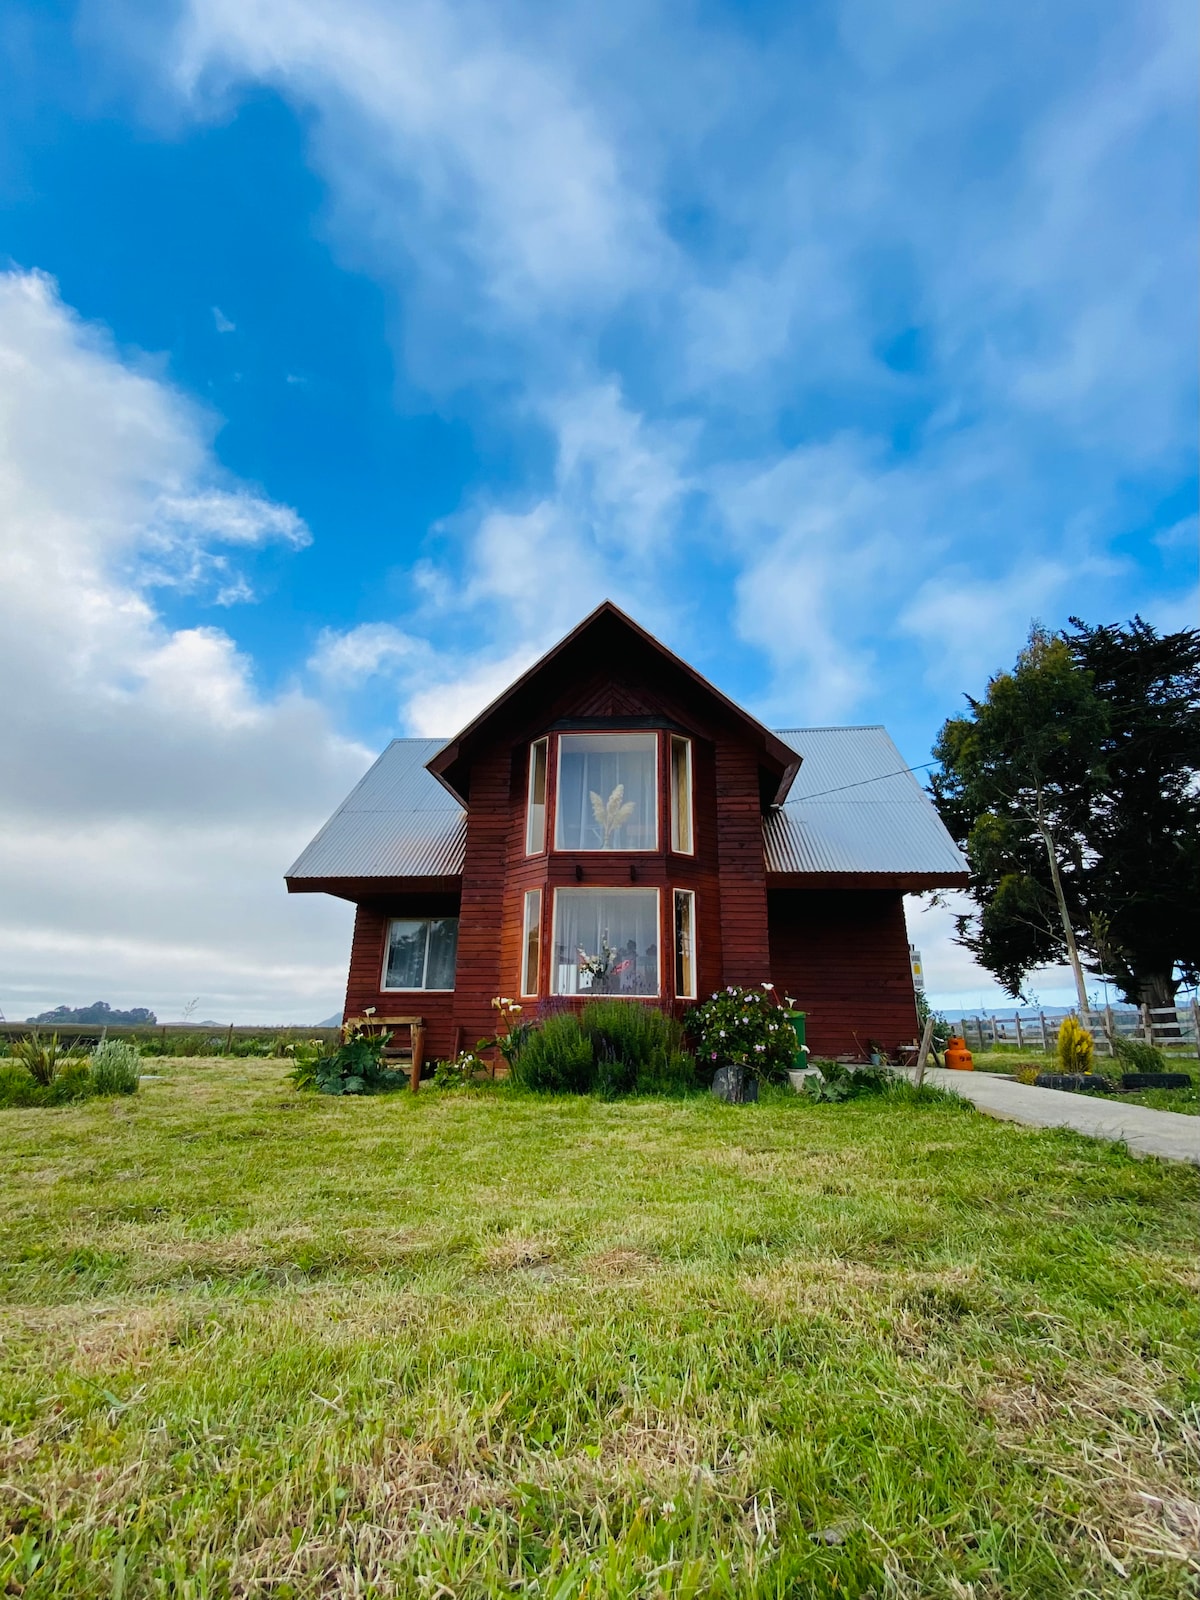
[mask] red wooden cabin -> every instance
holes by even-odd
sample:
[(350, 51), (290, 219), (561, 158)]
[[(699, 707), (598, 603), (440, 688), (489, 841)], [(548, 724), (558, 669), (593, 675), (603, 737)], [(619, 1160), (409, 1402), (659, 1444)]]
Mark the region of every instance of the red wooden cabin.
[(902, 897), (905, 892), (966, 884), (965, 863), (887, 734), (879, 727), (768, 730), (610, 603), (606, 601), (454, 738), (394, 740), (285, 876), (289, 891), (332, 893), (357, 904), (345, 1016), (421, 1014), (428, 1060), (495, 1030), (494, 995), (516, 996), (530, 1013), (603, 993), (679, 1011), (722, 985), (772, 982), (808, 1013), (808, 1041), (815, 1056), (861, 1051), (872, 1038), (893, 1049), (915, 1037), (915, 999)]

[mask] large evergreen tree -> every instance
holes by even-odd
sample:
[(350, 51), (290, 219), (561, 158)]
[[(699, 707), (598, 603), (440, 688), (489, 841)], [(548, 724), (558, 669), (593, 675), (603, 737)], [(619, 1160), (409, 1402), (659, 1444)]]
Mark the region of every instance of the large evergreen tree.
[(1126, 999), (1156, 1005), (1173, 1004), (1179, 978), (1195, 981), (1200, 962), (1200, 634), (1192, 629), (1162, 636), (1137, 617), (1128, 626), (1089, 627), (1073, 618), (1071, 631), (1055, 636), (1035, 627), (1012, 672), (996, 675), (979, 701), (968, 697), (968, 712), (945, 723), (934, 751), (942, 767), (931, 785), (939, 811), (968, 856), (975, 912), (959, 919), (959, 940), (1016, 996), (1035, 967), (1066, 960), (1073, 966), (1081, 1006), (1086, 1004), (1083, 964), (1113, 980)]

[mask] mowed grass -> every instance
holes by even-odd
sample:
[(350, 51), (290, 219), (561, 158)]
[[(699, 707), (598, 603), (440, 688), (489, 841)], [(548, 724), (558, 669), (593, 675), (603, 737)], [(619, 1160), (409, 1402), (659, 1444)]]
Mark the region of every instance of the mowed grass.
[(291, 1093), (278, 1062), (172, 1062), (133, 1099), (0, 1114), (2, 1361), (0, 1389), (0, 1593), (132, 1600), (145, 1596), (928, 1596), (1184, 1596), (1200, 1570), (1196, 1497), (1196, 1174), (1062, 1132), (1034, 1133), (946, 1104), (876, 1101), (823, 1106), (779, 1094), (755, 1108), (714, 1102), (539, 1100), (504, 1091), (340, 1101)]

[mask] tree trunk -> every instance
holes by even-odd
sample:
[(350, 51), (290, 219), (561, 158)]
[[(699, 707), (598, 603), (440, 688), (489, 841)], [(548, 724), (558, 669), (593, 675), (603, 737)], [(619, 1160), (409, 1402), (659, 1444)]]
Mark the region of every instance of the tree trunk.
[(1155, 973), (1137, 976), (1137, 986), (1138, 1002), (1153, 1009), (1174, 1007), (1179, 984), (1170, 973)]
[(1083, 970), (1067, 905), (1052, 835), (1044, 820), (1041, 792), (1039, 787), (1036, 825), (1045, 845), (1054, 890), (1062, 923), (1069, 962), (1074, 975), (1081, 1019), (1086, 1018), (1089, 1012), (1089, 1003)]

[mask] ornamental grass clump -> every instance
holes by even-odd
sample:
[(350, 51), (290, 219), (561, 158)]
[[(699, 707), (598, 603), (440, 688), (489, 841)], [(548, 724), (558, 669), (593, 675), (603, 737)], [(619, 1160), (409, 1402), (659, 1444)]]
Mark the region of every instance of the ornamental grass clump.
[(84, 1098), (95, 1091), (87, 1060), (76, 1050), (62, 1048), (57, 1033), (47, 1038), (35, 1035), (13, 1041), (10, 1048), (11, 1063), (0, 1064), (0, 1107), (56, 1106)]
[(54, 1033), (48, 1038), (35, 1034), (15, 1040), (11, 1044), (11, 1055), (28, 1073), (39, 1087), (47, 1087), (51, 1085), (68, 1062), (78, 1059), (77, 1055), (61, 1046), (58, 1034)]
[(797, 1039), (794, 1027), (774, 997), (773, 987), (765, 984), (756, 989), (731, 986), (717, 992), (687, 1016), (687, 1028), (697, 1042), (701, 1059), (715, 1067), (728, 1066), (742, 1067), (760, 1081), (782, 1083), (795, 1060)]
[(1158, 1047), (1146, 1041), (1113, 1034), (1111, 1040), (1114, 1055), (1125, 1070), (1131, 1073), (1150, 1074), (1160, 1074), (1168, 1070), (1168, 1063), (1164, 1054)]
[(90, 1073), (94, 1092), (99, 1095), (133, 1094), (138, 1090), (141, 1073), (141, 1059), (137, 1048), (127, 1040), (113, 1039), (100, 1042), (91, 1054)]
[(1094, 1047), (1091, 1035), (1082, 1025), (1076, 1016), (1069, 1014), (1062, 1020), (1057, 1041), (1057, 1054), (1060, 1067), (1064, 1075), (1090, 1074), (1092, 1070)]

